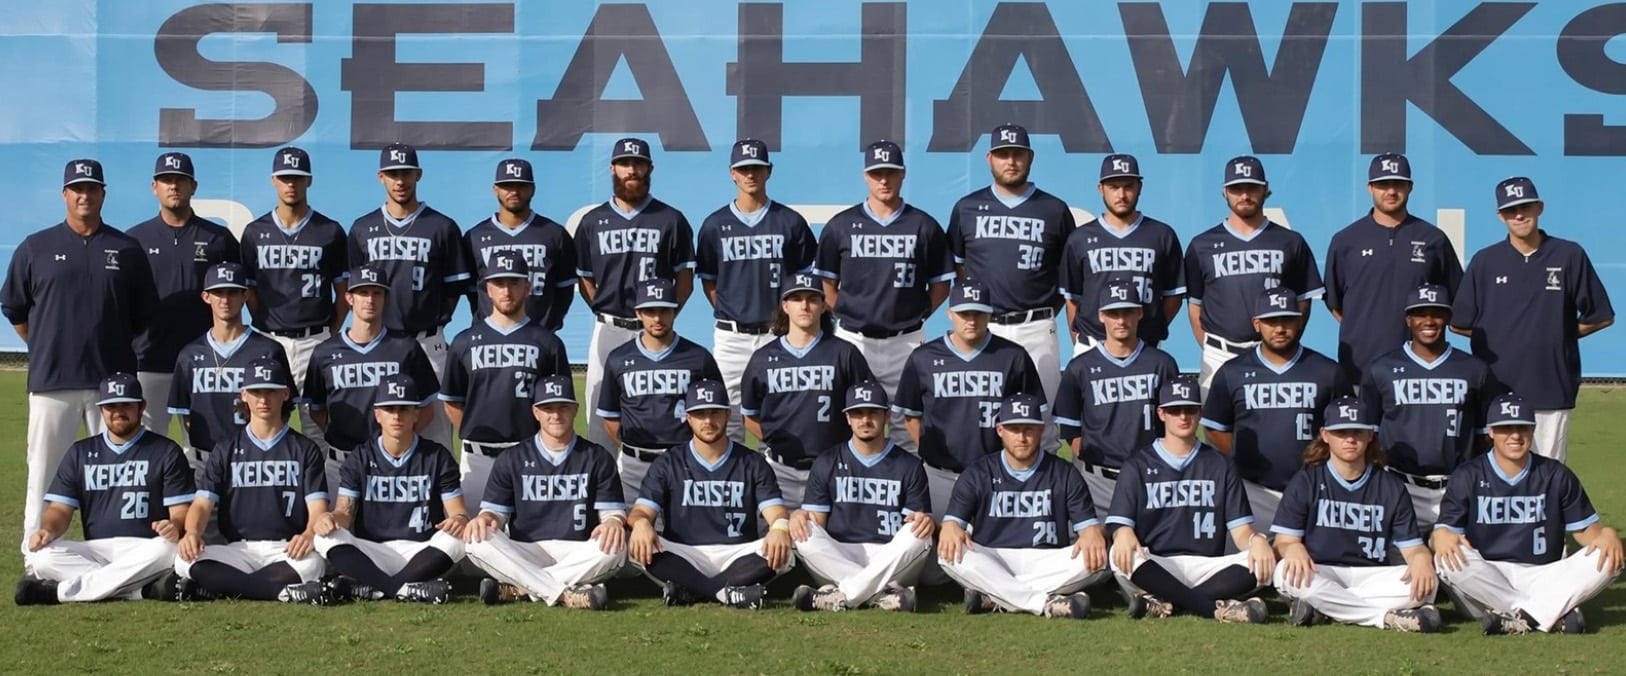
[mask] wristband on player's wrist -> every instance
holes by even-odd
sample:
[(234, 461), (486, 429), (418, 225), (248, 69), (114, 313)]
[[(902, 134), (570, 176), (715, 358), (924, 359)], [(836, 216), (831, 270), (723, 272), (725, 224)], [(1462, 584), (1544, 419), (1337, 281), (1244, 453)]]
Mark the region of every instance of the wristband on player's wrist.
[(789, 532), (789, 519), (782, 518), (774, 521), (770, 527), (770, 531), (776, 531)]

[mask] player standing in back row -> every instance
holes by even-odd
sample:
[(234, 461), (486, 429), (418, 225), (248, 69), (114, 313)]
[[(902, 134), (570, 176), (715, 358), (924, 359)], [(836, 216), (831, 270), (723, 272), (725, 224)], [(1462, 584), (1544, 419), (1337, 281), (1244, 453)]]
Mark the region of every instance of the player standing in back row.
[[(825, 295), (837, 319), (836, 336), (857, 346), (890, 396), (896, 394), (904, 363), (914, 348), (924, 342), (923, 323), (947, 297), (954, 272), (946, 236), (937, 221), (928, 214), (904, 202), (900, 194), (905, 175), (902, 149), (895, 143), (882, 140), (870, 144), (866, 150), (864, 174), (869, 193), (865, 201), (830, 218), (820, 236), (815, 273), (824, 278)], [(892, 441), (913, 452), (915, 443), (909, 438), (900, 413), (893, 414)]]
[(1185, 258), (1187, 295), (1190, 300), (1188, 315), (1194, 335), (1203, 350), (1200, 380), (1205, 400), (1215, 372), (1223, 363), (1258, 346), (1261, 337), (1251, 324), (1250, 310), (1262, 291), (1282, 286), (1296, 294), (1302, 319), (1299, 326), (1300, 336), (1310, 316), (1310, 301), (1323, 293), (1323, 286), (1314, 255), (1300, 234), (1268, 220), (1263, 209), (1270, 192), (1263, 165), (1256, 157), (1240, 156), (1226, 163), (1223, 193), (1231, 212), (1223, 222), (1191, 239)]
[[(559, 224), (533, 211), (531, 205), (536, 190), (532, 165), (526, 160), (514, 158), (499, 161), (493, 188), (500, 209), (492, 217), (474, 226), (464, 235), (465, 250), (471, 257), (469, 268), (476, 278), (482, 278), (495, 253), (506, 251), (521, 254), (531, 272), (529, 291), (525, 301), (525, 315), (554, 333), (560, 330), (574, 298), (573, 288), (577, 283), (576, 249), (572, 236)], [(491, 303), (483, 284), (473, 284), (470, 295), (472, 316), (477, 318), (491, 315)]]
[(649, 143), (635, 137), (616, 141), (610, 160), (613, 195), (610, 200), (583, 215), (575, 233), (580, 291), (596, 318), (588, 353), (584, 401), (588, 404), (587, 439), (607, 448), (615, 448), (596, 407), (606, 373), (605, 362), (612, 351), (634, 339), (643, 327), (634, 310), (638, 285), (658, 278), (674, 281), (674, 317), (693, 292), (693, 230), (682, 212), (651, 196), (652, 158)]
[(793, 209), (767, 199), (766, 184), (773, 173), (768, 148), (763, 141), (748, 139), (735, 142), (731, 155), (730, 176), (738, 190), (734, 200), (707, 217), (700, 228), (695, 254), (696, 270), (716, 316), (713, 353), (736, 409), (730, 417), (728, 435), (734, 441), (744, 443), (743, 419), (737, 407), (742, 403), (741, 382), (752, 354), (775, 339), (770, 330), (786, 279), (812, 265), (817, 243), (805, 219)]

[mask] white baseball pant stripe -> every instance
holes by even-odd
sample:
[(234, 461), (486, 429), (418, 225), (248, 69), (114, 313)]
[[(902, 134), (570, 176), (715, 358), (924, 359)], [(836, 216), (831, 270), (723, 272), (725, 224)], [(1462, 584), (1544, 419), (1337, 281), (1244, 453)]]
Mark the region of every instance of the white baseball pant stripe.
[(1403, 580), (1408, 568), (1404, 565), (1362, 566), (1358, 567), (1316, 564), (1308, 586), (1300, 587), (1289, 584), (1285, 577), (1286, 566), (1276, 565), (1274, 584), (1281, 596), (1305, 600), (1319, 612), (1336, 621), (1343, 623), (1383, 628), (1385, 615), (1392, 610), (1416, 608), (1433, 601), (1433, 594), (1427, 599), (1419, 601), (1411, 598), (1411, 583)]
[[(305, 381), (312, 353), (316, 347), (332, 335), (330, 329), (324, 327), (320, 332), (306, 337), (292, 338), (261, 332), (281, 345), (286, 353), (294, 381), (302, 396), (305, 396)], [(324, 448), (326, 447), (321, 428), (315, 422), (311, 416), (308, 405), (298, 405), (297, 410), (300, 432), (315, 441)], [(331, 484), (336, 488), (337, 484)]]
[[(990, 333), (1012, 341), (1024, 347), (1032, 360), (1039, 375), (1046, 402), (1053, 406), (1056, 399), (1061, 373), (1060, 351), (1056, 318), (1030, 321), (1018, 324), (995, 324), (990, 322), (988, 326)], [(1052, 422), (1052, 411), (1047, 407), (1043, 418), (1045, 423), (1040, 449), (1053, 450), (1060, 446), (1059, 430)]]
[[(416, 339), (427, 356), (438, 381), (444, 381), (444, 369), (447, 357), (447, 346), (444, 334), (444, 329), (440, 328), (433, 333)], [(433, 413), (433, 418), (421, 433), (422, 437), (435, 441), (448, 448), (452, 448), (453, 431), (443, 405), (437, 400), (428, 407)]]
[(933, 539), (915, 537), (907, 524), (887, 543), (847, 543), (836, 540), (822, 527), (810, 521), (808, 525), (809, 536), (806, 541), (794, 543), (796, 554), (818, 585), (834, 584), (846, 598), (846, 607), (856, 609), (871, 603), (890, 583), (903, 588), (915, 585), (932, 552)]
[[(662, 537), (658, 537), (658, 551), (674, 554), (688, 562), (700, 573), (709, 577), (714, 577), (720, 574), (740, 558), (751, 555), (763, 555), (765, 539), (740, 544), (688, 545), (674, 542)], [(789, 556), (781, 567), (774, 571), (775, 575), (781, 575), (794, 568), (795, 556)], [(659, 584), (663, 582), (650, 575), (642, 564), (632, 560), (633, 565), (651, 579)]]
[(1568, 431), (1572, 409), (1561, 409), (1559, 410), (1539, 410), (1535, 412), (1536, 427), (1534, 437), (1533, 452), (1567, 464), (1567, 451)]
[(341, 528), (326, 536), (315, 536), (314, 548), (324, 559), (332, 548), (343, 545), (353, 546), (360, 551), (386, 575), (396, 575), (419, 553), (432, 548), (441, 551), (455, 563), (462, 560), (465, 555), (465, 544), (462, 539), (438, 530), (426, 541), (401, 540), (373, 541), (355, 537), (351, 531)]
[(301, 559), (290, 559), (285, 552), (288, 542), (284, 540), (262, 540), (258, 541), (239, 541), (220, 545), (208, 544), (195, 562), (187, 562), (177, 555), (174, 559), (174, 566), (177, 574), (184, 578), (191, 579), (190, 572), (192, 566), (201, 561), (214, 561), (226, 564), (246, 574), (251, 574), (275, 563), (286, 563), (292, 567), (303, 582), (319, 579), (325, 570), (326, 562), (315, 550)]
[(959, 474), (929, 465), (924, 465), (928, 481), (929, 496), (934, 520), (941, 522), (947, 510), (952, 497), (953, 489), (959, 478)]
[(1082, 461), (1075, 460), (1074, 464), (1082, 476), (1089, 491), (1092, 503), (1100, 519), (1105, 519), (1110, 509), (1116, 486), (1116, 479), (1109, 479), (1098, 473), (1101, 468), (1097, 465), (1097, 471), (1088, 471)]
[(637, 458), (622, 452), (616, 452), (616, 458), (619, 475), (623, 484), (624, 500), (629, 506), (635, 503), (640, 494), (642, 482), (652, 463)]
[(797, 510), (803, 502), (806, 487), (810, 474), (810, 470), (802, 470), (777, 462), (769, 457), (768, 462), (775, 474), (787, 510)]
[(1120, 585), (1134, 594), (1148, 593), (1130, 581), (1133, 572), (1148, 561), (1155, 562), (1183, 585), (1192, 588), (1199, 586), (1226, 569), (1235, 566), (1248, 570), (1249, 566), (1248, 555), (1244, 552), (1215, 557), (1188, 555), (1166, 556), (1141, 552), (1135, 552), (1132, 567), (1127, 571), (1118, 568), (1115, 562), (1108, 561)]
[(516, 542), (502, 532), (492, 532), (481, 542), (467, 544), (466, 550), (468, 559), (495, 579), (521, 588), (535, 600), (554, 606), (565, 590), (579, 584), (594, 584), (614, 578), (626, 563), (626, 549), (610, 555), (601, 551), (598, 540), (575, 541), (557, 540), (530, 542)]
[(729, 401), (732, 413), (727, 425), (727, 434), (735, 442), (745, 444), (745, 430), (740, 410), (743, 375), (751, 357), (758, 349), (779, 338), (770, 333), (755, 335), (741, 333), (719, 328), (715, 328), (712, 353), (728, 391)]
[[(836, 336), (855, 345), (866, 360), (876, 380), (887, 392), (889, 401), (895, 401), (904, 365), (915, 348), (925, 341), (923, 329), (884, 339), (866, 337), (858, 333), (847, 330), (838, 325), (835, 330)], [(909, 435), (903, 415), (893, 409), (889, 437), (894, 444), (912, 453), (918, 452), (915, 442)]]
[(177, 437), (170, 434), (170, 428), (172, 417), (168, 409), (168, 402), (174, 373), (164, 372), (138, 371), (136, 377), (141, 386), (144, 398), (147, 404), (144, 410), (142, 424), (147, 430), (175, 440), (181, 445), (186, 445), (186, 430), (184, 424), (180, 428), (180, 433)]
[[(1202, 397), (1206, 401), (1210, 385), (1215, 374), (1220, 367), (1238, 355), (1230, 351), (1213, 346), (1204, 341), (1202, 345), (1202, 359), (1199, 376), (1199, 381)], [(1251, 350), (1259, 344), (1257, 341), (1241, 342), (1224, 341), (1232, 346)]]
[[(460, 480), (465, 503), (473, 514), (479, 511), (484, 491), (488, 484), (490, 473), (497, 458), (481, 453), (469, 445), (473, 442), (463, 442), (460, 457)], [(488, 446), (500, 447), (505, 446), (513, 447), (508, 444), (482, 444)]]
[(1249, 502), (1251, 511), (1255, 519), (1254, 526), (1255, 530), (1269, 535), (1271, 526), (1275, 521), (1276, 514), (1282, 498), (1282, 492), (1243, 479), (1243, 483)]
[(1450, 586), (1470, 603), (1503, 614), (1523, 610), (1536, 620), (1540, 631), (1551, 632), (1569, 611), (1602, 592), (1615, 580), (1616, 572), (1598, 570), (1598, 552), (1578, 552), (1556, 562), (1541, 565), (1485, 560), (1477, 550), (1465, 546), (1460, 549), (1467, 563), (1459, 572), (1435, 562), (1442, 583)]
[(58, 599), (63, 602), (89, 602), (121, 597), (139, 600), (141, 587), (161, 576), (172, 568), (176, 550), (176, 544), (162, 538), (115, 537), (86, 541), (57, 540), (39, 551), (25, 555), (26, 564), (39, 578), (58, 582)]
[(1112, 574), (1107, 567), (1096, 571), (1087, 571), (1081, 558), (1074, 558), (1071, 546), (1050, 549), (996, 548), (972, 544), (957, 564), (938, 558), (942, 571), (966, 589), (978, 591), (991, 597), (1000, 608), (1008, 612), (1025, 612), (1041, 616), (1050, 595), (1073, 593), (1106, 579)]
[[(1446, 489), (1442, 488), (1437, 489), (1422, 487), (1402, 477), (1403, 482), (1412, 501), (1420, 533), (1426, 534), (1430, 532), (1434, 525), (1438, 521), (1440, 508)], [(1444, 479), (1449, 477), (1430, 476), (1424, 478), (1435, 479)]]
[(595, 320), (587, 360), (587, 369), (584, 388), (585, 396), (579, 403), (587, 413), (587, 439), (606, 448), (615, 448), (603, 426), (603, 419), (597, 414), (600, 388), (605, 375), (606, 360), (612, 351), (636, 338), (641, 331), (621, 328)]
[(80, 438), (81, 423), (90, 435), (99, 434), (104, 430), (99, 408), (95, 404), (97, 389), (74, 389), (28, 394), (27, 461), (28, 470), (21, 549), (26, 555), (28, 534), (39, 528), (44, 508), (44, 497), (69, 447)]

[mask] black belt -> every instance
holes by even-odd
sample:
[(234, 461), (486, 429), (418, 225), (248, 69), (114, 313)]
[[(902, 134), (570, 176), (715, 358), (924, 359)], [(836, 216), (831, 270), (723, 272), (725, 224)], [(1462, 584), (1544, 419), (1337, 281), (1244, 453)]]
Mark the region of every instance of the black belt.
[(1220, 338), (1211, 334), (1206, 334), (1204, 340), (1204, 344), (1227, 352), (1234, 355), (1240, 355), (1246, 353), (1252, 346), (1237, 343)]
[(412, 337), (419, 340), (433, 336), (439, 333), (442, 327), (437, 326), (421, 330), (405, 330)]
[(843, 326), (839, 327), (845, 330), (872, 339), (885, 339), (894, 337), (917, 331), (921, 329), (923, 323), (917, 323), (899, 330), (856, 330)]
[(1391, 468), (1386, 468), (1392, 473), (1397, 475), (1408, 482), (1422, 488), (1438, 490), (1446, 488), (1448, 484), (1448, 479), (1444, 478), (1438, 479), (1430, 479), (1422, 476), (1414, 475)]
[(303, 338), (319, 334), (328, 328), (325, 324), (296, 329), (282, 330), (266, 330), (263, 332), (278, 337), (294, 339)]
[(771, 328), (769, 324), (749, 324), (728, 320), (720, 320), (716, 320), (715, 328), (747, 335), (764, 335), (770, 333)]
[(488, 457), (495, 458), (502, 454), (507, 449), (517, 445), (521, 442), (490, 443), (484, 442), (463, 441), (462, 443), (466, 452), (471, 450), (480, 455)]
[(645, 448), (633, 447), (624, 443), (620, 446), (622, 454), (646, 463), (653, 462), (665, 453), (663, 451)]
[(626, 318), (601, 313), (596, 315), (597, 321), (601, 323), (606, 323), (625, 330), (641, 330), (642, 326), (641, 322), (634, 318)]
[(1020, 324), (1029, 322), (1053, 319), (1055, 315), (1055, 310), (1049, 307), (1017, 311), (990, 316), (990, 323), (1005, 325)]
[(1107, 479), (1117, 479), (1120, 473), (1120, 469), (1098, 465), (1085, 461), (1080, 461), (1086, 472), (1094, 473)]
[(952, 469), (940, 466), (933, 463), (922, 458), (922, 462), (929, 467), (943, 472), (957, 475), (961, 474), (963, 470)]
[(775, 452), (770, 449), (765, 449), (764, 455), (776, 463), (801, 471), (806, 471), (810, 470), (814, 463), (814, 458), (808, 457), (793, 460), (789, 460), (784, 456)]
[[(331, 460), (342, 463), (351, 451), (352, 450), (338, 449), (330, 445), (328, 447), (328, 455)], [(343, 456), (340, 455), (342, 452)]]

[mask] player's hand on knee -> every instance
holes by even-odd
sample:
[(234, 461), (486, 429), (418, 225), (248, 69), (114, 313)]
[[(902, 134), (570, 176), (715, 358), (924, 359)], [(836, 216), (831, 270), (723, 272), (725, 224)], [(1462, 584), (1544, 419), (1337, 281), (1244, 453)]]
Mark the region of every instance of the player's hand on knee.
[(438, 530), (454, 537), (461, 538), (464, 530), (471, 520), (465, 515), (460, 514), (449, 516), (435, 526)]
[(201, 536), (198, 534), (189, 532), (180, 539), (177, 545), (177, 553), (184, 561), (191, 562), (195, 561), (203, 551), (205, 546)]
[(775, 530), (770, 532), (764, 540), (762, 554), (767, 561), (770, 568), (778, 570), (786, 563), (791, 554), (791, 538), (788, 532)]
[(600, 523), (591, 534), (590, 538), (598, 541), (600, 550), (607, 554), (618, 554), (625, 549), (627, 541), (627, 532), (623, 521), (618, 518), (612, 518)]
[(644, 520), (633, 527), (628, 544), (629, 556), (635, 561), (643, 565), (651, 564), (653, 554), (659, 551), (659, 544), (653, 526)]
[(1131, 527), (1121, 526), (1114, 531), (1110, 555), (1113, 566), (1119, 571), (1126, 575), (1132, 572), (1134, 564), (1134, 557), (1142, 549), (1138, 538)]
[(791, 513), (789, 520), (790, 536), (797, 542), (804, 542), (809, 539), (811, 532), (808, 526), (809, 516), (805, 510), (798, 509)]
[(1250, 537), (1248, 558), (1250, 570), (1261, 585), (1269, 584), (1274, 575), (1274, 570), (1277, 563), (1275, 552), (1267, 538), (1263, 537)]
[(1421, 555), (1415, 556), (1408, 556), (1408, 561), (1405, 572), (1401, 579), (1411, 584), (1411, 598), (1415, 601), (1425, 601), (1433, 597), (1436, 584), (1436, 576), (1432, 557), (1425, 552)]
[(28, 547), (30, 552), (38, 551), (52, 542), (56, 537), (46, 529), (37, 529), (30, 534), (28, 541)]
[(163, 519), (155, 522), (151, 525), (154, 531), (159, 537), (171, 542), (176, 542), (179, 538), (179, 530), (173, 522), (167, 519)]
[(1312, 579), (1315, 569), (1315, 565), (1308, 555), (1307, 551), (1301, 544), (1282, 551), (1282, 557), (1279, 565), (1283, 566), (1283, 577), (1289, 586), (1301, 588), (1308, 587)]
[(1107, 564), (1107, 551), (1104, 530), (1100, 525), (1094, 525), (1080, 530), (1073, 549), (1072, 558), (1078, 558), (1082, 556), (1086, 571), (1095, 571), (1103, 569)]
[(1463, 551), (1467, 541), (1459, 535), (1444, 528), (1436, 528), (1430, 538), (1430, 546), (1434, 553), (1436, 565), (1453, 572), (1462, 570), (1467, 563)]
[(911, 524), (911, 532), (917, 539), (930, 539), (938, 527), (929, 514), (922, 512), (914, 512), (904, 518), (904, 521)]
[(462, 537), (466, 543), (477, 543), (485, 541), (490, 534), (500, 531), (501, 525), (490, 512), (481, 512), (463, 530)]
[(290, 559), (299, 560), (303, 559), (313, 551), (313, 538), (311, 534), (305, 533), (299, 533), (290, 538), (285, 548), (285, 553)]
[(965, 551), (970, 550), (972, 546), (966, 533), (956, 522), (946, 521), (939, 537), (939, 557), (948, 563), (957, 564), (961, 562)]
[(1618, 533), (1614, 528), (1603, 528), (1586, 548), (1586, 553), (1599, 552), (1597, 570), (1617, 573), (1622, 569), (1623, 559), (1623, 545)]

